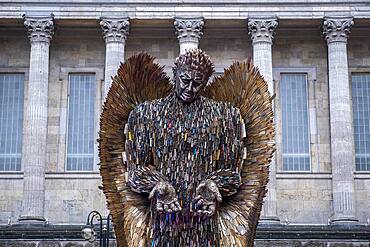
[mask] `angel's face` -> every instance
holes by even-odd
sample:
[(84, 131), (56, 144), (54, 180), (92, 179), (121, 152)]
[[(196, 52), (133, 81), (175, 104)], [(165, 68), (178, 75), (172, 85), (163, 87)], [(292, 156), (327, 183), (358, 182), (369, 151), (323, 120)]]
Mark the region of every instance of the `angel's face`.
[(179, 98), (183, 101), (187, 103), (191, 103), (192, 102), (196, 99), (198, 98), (200, 93), (207, 83), (208, 79), (204, 74), (197, 70), (190, 68), (186, 69), (180, 70), (175, 74), (175, 79), (176, 93)]

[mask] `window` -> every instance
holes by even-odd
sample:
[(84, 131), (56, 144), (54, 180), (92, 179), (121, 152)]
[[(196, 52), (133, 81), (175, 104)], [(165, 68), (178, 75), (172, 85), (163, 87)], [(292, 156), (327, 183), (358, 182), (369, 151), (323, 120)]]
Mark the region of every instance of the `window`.
[(307, 74), (298, 73), (296, 74), (281, 73), (280, 92), (280, 96), (282, 120), (282, 153), (283, 171), (310, 171), (309, 127), (308, 112), (307, 85)]
[(24, 93), (24, 74), (14, 74), (2, 73), (0, 76), (0, 171), (21, 171), (21, 165), (22, 141), (23, 119)]
[(94, 106), (95, 100), (95, 92), (96, 88), (95, 83), (95, 75), (86, 73), (82, 74), (69, 74), (68, 117), (67, 152), (67, 158), (66, 171), (92, 171), (94, 162), (94, 150), (95, 116)]
[(360, 73), (356, 74), (352, 74), (352, 94), (353, 106), (354, 128), (355, 150), (355, 162), (357, 171), (370, 171), (370, 74)]

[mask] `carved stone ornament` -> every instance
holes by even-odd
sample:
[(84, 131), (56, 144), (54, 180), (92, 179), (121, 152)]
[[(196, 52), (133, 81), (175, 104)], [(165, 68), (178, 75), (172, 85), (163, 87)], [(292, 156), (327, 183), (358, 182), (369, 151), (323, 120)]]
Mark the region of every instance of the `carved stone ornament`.
[(106, 42), (106, 43), (113, 42), (124, 42), (127, 38), (129, 32), (129, 28), (130, 24), (128, 18), (115, 19), (105, 18), (101, 18), (100, 24), (103, 31), (104, 38)]
[(254, 18), (256, 19), (249, 19), (248, 22), (248, 29), (250, 36), (251, 34), (252, 41), (253, 43), (264, 42), (270, 43), (272, 44), (274, 32), (276, 28), (278, 25), (277, 19), (276, 18), (272, 18), (260, 19)]
[(348, 36), (350, 32), (350, 28), (354, 23), (352, 16), (348, 18), (325, 18), (323, 22), (322, 28), (323, 34), (327, 43), (328, 44), (334, 42), (343, 42), (347, 43)]
[(30, 42), (45, 42), (50, 43), (51, 40), (54, 33), (54, 16), (52, 15), (48, 17), (28, 17), (24, 15), (23, 17), (24, 19), (24, 24), (27, 29)]
[(203, 34), (204, 21), (203, 18), (192, 19), (188, 19), (176, 18), (174, 22), (174, 24), (176, 32), (177, 37), (180, 43), (183, 42), (199, 42), (199, 40)]

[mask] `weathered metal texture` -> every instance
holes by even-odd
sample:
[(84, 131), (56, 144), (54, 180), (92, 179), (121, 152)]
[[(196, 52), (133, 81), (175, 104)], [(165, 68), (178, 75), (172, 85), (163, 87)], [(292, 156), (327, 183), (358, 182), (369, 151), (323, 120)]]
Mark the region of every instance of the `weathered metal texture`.
[[(151, 216), (150, 205), (148, 198), (132, 191), (127, 185), (127, 169), (122, 158), (125, 146), (126, 137), (124, 131), (125, 124), (132, 109), (141, 102), (162, 98), (170, 93), (172, 86), (160, 66), (154, 63), (154, 58), (143, 53), (130, 58), (121, 66), (109, 92), (106, 100), (101, 118), (100, 144), (99, 148), (101, 163), (101, 174), (103, 182), (103, 190), (107, 198), (107, 203), (113, 217), (118, 246), (149, 246), (151, 237), (153, 224)], [(228, 102), (240, 110), (240, 113), (246, 124), (246, 136), (243, 140), (247, 152), (241, 172), (242, 184), (237, 193), (220, 204), (215, 216), (219, 231), (216, 232), (219, 246), (253, 246), (256, 228), (268, 179), (268, 169), (274, 149), (274, 134), (272, 104), (267, 85), (258, 71), (250, 61), (246, 63), (235, 62), (221, 77), (216, 77), (214, 81), (205, 91), (203, 95), (217, 101)]]
[[(107, 199), (107, 205), (113, 217), (113, 222), (118, 246), (127, 246), (127, 242), (132, 243), (134, 238), (145, 242), (148, 225), (148, 219), (149, 213), (145, 198), (130, 191), (126, 184), (125, 174), (128, 168), (123, 165), (122, 155), (125, 143), (124, 127), (130, 112), (136, 105), (142, 102), (163, 97), (169, 94), (172, 86), (169, 82), (169, 78), (165, 74), (162, 67), (154, 63), (154, 58), (145, 54), (140, 54), (130, 58), (123, 64), (119, 68), (118, 73), (113, 79), (112, 85), (105, 102), (101, 116), (99, 139), (100, 172), (102, 177), (103, 189)], [(136, 229), (130, 229), (131, 226), (136, 227), (136, 225), (141, 225)], [(129, 246), (143, 246), (143, 244), (137, 244)]]
[(246, 130), (246, 137), (244, 141), (247, 151), (247, 156), (243, 165), (241, 174), (242, 180), (242, 184), (237, 194), (232, 197), (227, 203), (221, 205), (219, 212), (219, 223), (226, 227), (221, 230), (221, 246), (242, 246), (253, 247), (256, 230), (262, 206), (263, 199), (266, 193), (266, 186), (268, 181), (269, 167), (274, 150), (274, 130), (272, 104), (272, 98), (269, 93), (267, 83), (250, 61), (244, 63), (236, 62), (227, 69), (222, 76), (216, 77), (214, 81), (207, 89), (205, 95), (218, 101), (224, 101), (229, 102), (239, 109), (245, 122)]

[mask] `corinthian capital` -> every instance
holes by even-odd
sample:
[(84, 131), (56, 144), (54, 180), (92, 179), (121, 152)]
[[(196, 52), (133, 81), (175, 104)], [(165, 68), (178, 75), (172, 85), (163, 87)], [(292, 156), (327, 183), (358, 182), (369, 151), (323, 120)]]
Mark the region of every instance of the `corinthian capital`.
[(51, 40), (54, 33), (54, 19), (53, 15), (52, 15), (48, 17), (28, 17), (24, 15), (23, 17), (24, 19), (24, 24), (27, 29), (29, 38), (31, 43), (34, 42), (45, 42), (50, 43)]
[(203, 18), (194, 18), (190, 19), (186, 18), (176, 18), (174, 22), (174, 24), (176, 32), (177, 37), (180, 43), (185, 42), (199, 42), (200, 39), (203, 34), (204, 21)]
[(250, 18), (252, 19), (248, 19), (248, 29), (249, 33), (251, 36), (253, 44), (256, 43), (262, 42), (266, 42), (272, 44), (273, 38), (274, 33), (276, 28), (278, 25), (277, 19), (275, 18)]
[(323, 34), (327, 42), (327, 44), (334, 42), (347, 42), (348, 36), (350, 32), (350, 29), (354, 22), (352, 17), (344, 18), (334, 18), (326, 17), (328, 18), (324, 18), (322, 29)]
[(129, 32), (129, 28), (130, 24), (128, 18), (118, 18), (120, 19), (114, 18), (101, 18), (100, 24), (103, 31), (104, 38), (106, 42), (106, 43), (113, 42), (124, 42), (127, 38)]

